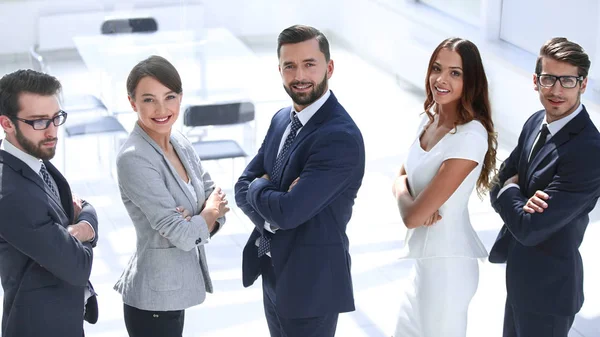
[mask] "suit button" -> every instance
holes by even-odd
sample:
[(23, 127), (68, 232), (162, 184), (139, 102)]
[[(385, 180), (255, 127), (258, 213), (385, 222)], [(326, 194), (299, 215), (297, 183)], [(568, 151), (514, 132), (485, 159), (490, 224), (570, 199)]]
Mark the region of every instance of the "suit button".
[(198, 238), (195, 242), (196, 245), (200, 243), (202, 241), (201, 238)]

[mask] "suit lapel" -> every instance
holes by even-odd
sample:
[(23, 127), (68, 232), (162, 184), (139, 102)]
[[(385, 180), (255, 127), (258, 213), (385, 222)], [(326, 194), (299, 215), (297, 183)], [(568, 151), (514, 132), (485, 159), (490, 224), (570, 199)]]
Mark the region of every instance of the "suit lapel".
[(334, 106), (337, 102), (337, 100), (332, 92), (330, 96), (314, 115), (309, 120), (307, 124), (301, 128), (301, 129), (294, 140), (290, 148), (283, 159), (283, 165), (280, 176), (277, 181), (281, 182), (281, 177), (283, 174), (289, 161), (290, 156), (303, 141), (306, 137), (318, 129), (319, 125), (323, 123), (326, 119), (331, 111), (332, 111)]
[[(196, 186), (194, 183), (194, 179), (195, 171), (191, 168), (190, 163), (190, 159), (184, 149), (182, 144), (173, 136), (171, 136), (171, 142), (180, 160), (186, 171), (191, 184), (196, 191)], [(171, 166), (171, 172), (177, 175), (177, 180), (180, 186), (184, 191), (188, 199), (193, 206), (194, 204), (194, 209), (192, 210), (192, 214), (196, 214), (200, 206), (205, 200), (199, 200), (195, 202), (190, 190), (184, 183), (175, 169)], [(165, 160), (169, 160), (165, 158)]]
[[(2, 158), (4, 162), (12, 167), (16, 171), (21, 173), (24, 178), (29, 180), (38, 186), (48, 197), (50, 201), (55, 207), (59, 209), (70, 219), (67, 214), (61, 203), (53, 193), (49, 191), (43, 179), (26, 164), (24, 162), (10, 154), (2, 150)], [(55, 167), (47, 162), (45, 162), (49, 171), (58, 172)], [(60, 194), (61, 186), (57, 180), (57, 185), (59, 188), (59, 192)], [(61, 174), (59, 181), (65, 181)]]
[[(268, 153), (268, 158), (265, 158), (271, 167), (274, 167), (276, 161), (279, 153), (279, 148), (284, 134), (286, 129), (291, 122), (290, 117), (291, 111), (291, 107), (284, 109), (280, 111), (280, 115), (276, 121), (274, 139), (275, 141), (271, 143), (271, 147)], [(280, 181), (281, 175), (283, 168), (278, 177), (272, 177), (272, 179), (276, 179), (276, 181)], [(289, 155), (290, 150), (287, 154)]]
[(44, 165), (45, 165), (49, 173), (53, 178), (57, 186), (59, 195), (58, 200), (47, 188), (45, 189), (48, 195), (54, 196), (54, 200), (61, 205), (61, 208), (71, 223), (73, 220), (71, 214), (73, 214), (72, 207), (73, 207), (72, 200), (72, 194), (69, 187), (68, 183), (64, 177), (53, 164), (48, 161), (44, 161)]
[[(173, 177), (183, 191), (186, 196), (190, 202), (190, 204), (195, 205), (195, 203), (192, 195), (188, 188), (179, 175), (176, 170), (165, 155), (163, 151), (159, 145), (136, 123), (134, 129), (135, 132), (139, 134), (142, 138), (152, 146), (162, 158), (165, 164), (168, 168)], [(189, 171), (189, 166), (186, 166), (187, 157), (182, 155), (181, 146), (173, 136), (171, 136), (170, 139), (173, 146), (186, 170), (188, 173), (188, 177), (191, 179)]]
[[(530, 166), (528, 160), (536, 138), (540, 130), (541, 124), (546, 113), (542, 110), (534, 118), (531, 129), (525, 141), (519, 164), (519, 177), (526, 177), (528, 170)], [(524, 180), (520, 180), (521, 189), (526, 185)]]
[(547, 143), (542, 146), (542, 147), (534, 159), (533, 157), (527, 168), (526, 182), (528, 183), (531, 177), (544, 158), (559, 147), (570, 140), (573, 135), (578, 133), (585, 127), (586, 123), (589, 119), (589, 116), (587, 112), (584, 108), (575, 118), (567, 123), (563, 128), (558, 131), (556, 135), (553, 135)]

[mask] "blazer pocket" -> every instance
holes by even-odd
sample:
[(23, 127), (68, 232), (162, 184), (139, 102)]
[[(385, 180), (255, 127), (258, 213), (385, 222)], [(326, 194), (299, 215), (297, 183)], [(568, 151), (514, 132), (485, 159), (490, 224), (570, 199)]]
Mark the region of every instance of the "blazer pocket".
[(181, 289), (183, 285), (183, 264), (186, 260), (185, 256), (185, 252), (175, 247), (171, 248), (157, 249), (149, 249), (146, 251), (147, 275), (149, 287), (155, 291), (172, 291)]

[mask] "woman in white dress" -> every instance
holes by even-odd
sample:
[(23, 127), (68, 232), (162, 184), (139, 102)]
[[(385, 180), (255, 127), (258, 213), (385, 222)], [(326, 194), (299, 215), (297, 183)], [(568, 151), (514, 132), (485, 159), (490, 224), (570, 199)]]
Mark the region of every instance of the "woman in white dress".
[(403, 257), (416, 259), (413, 271), (414, 289), (408, 289), (398, 320), (395, 337), (466, 337), (468, 306), (477, 289), (479, 276), (478, 258), (486, 258), (487, 252), (473, 228), (469, 218), (468, 203), (475, 186), (480, 197), (489, 189), (495, 168), (497, 142), (493, 124), (488, 96), (488, 84), (478, 49), (472, 42), (458, 38), (451, 38), (444, 41), (436, 48), (431, 57), (426, 79), (426, 100), (424, 104), (425, 115), (406, 159), (392, 188), (404, 223), (408, 228)]

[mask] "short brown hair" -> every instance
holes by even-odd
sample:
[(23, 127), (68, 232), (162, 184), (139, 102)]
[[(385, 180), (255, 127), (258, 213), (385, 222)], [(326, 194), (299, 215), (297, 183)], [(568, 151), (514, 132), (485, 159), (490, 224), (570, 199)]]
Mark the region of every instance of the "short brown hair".
[(61, 89), (61, 84), (56, 78), (48, 74), (29, 69), (25, 70), (21, 69), (6, 75), (0, 79), (0, 114), (14, 120), (21, 109), (19, 102), (19, 98), (22, 93), (28, 93), (37, 94), (43, 96), (50, 96), (57, 95)]
[(329, 43), (327, 39), (323, 33), (317, 29), (313, 27), (302, 25), (294, 25), (283, 30), (280, 34), (278, 38), (278, 44), (277, 51), (278, 59), (280, 56), (280, 52), (282, 45), (287, 44), (291, 44), (303, 42), (314, 38), (318, 40), (320, 50), (325, 56), (327, 63), (330, 59)]
[(588, 74), (591, 63), (588, 55), (580, 45), (563, 37), (556, 37), (547, 41), (541, 48), (536, 64), (535, 73), (540, 76), (542, 69), (542, 58), (547, 57), (560, 62), (566, 62), (574, 66), (578, 67), (578, 75), (586, 78)]
[(140, 62), (132, 68), (126, 82), (127, 92), (130, 97), (135, 98), (135, 91), (140, 80), (145, 77), (149, 76), (155, 79), (163, 85), (178, 94), (182, 94), (182, 82), (179, 74), (174, 66), (166, 59), (160, 56), (153, 55)]

